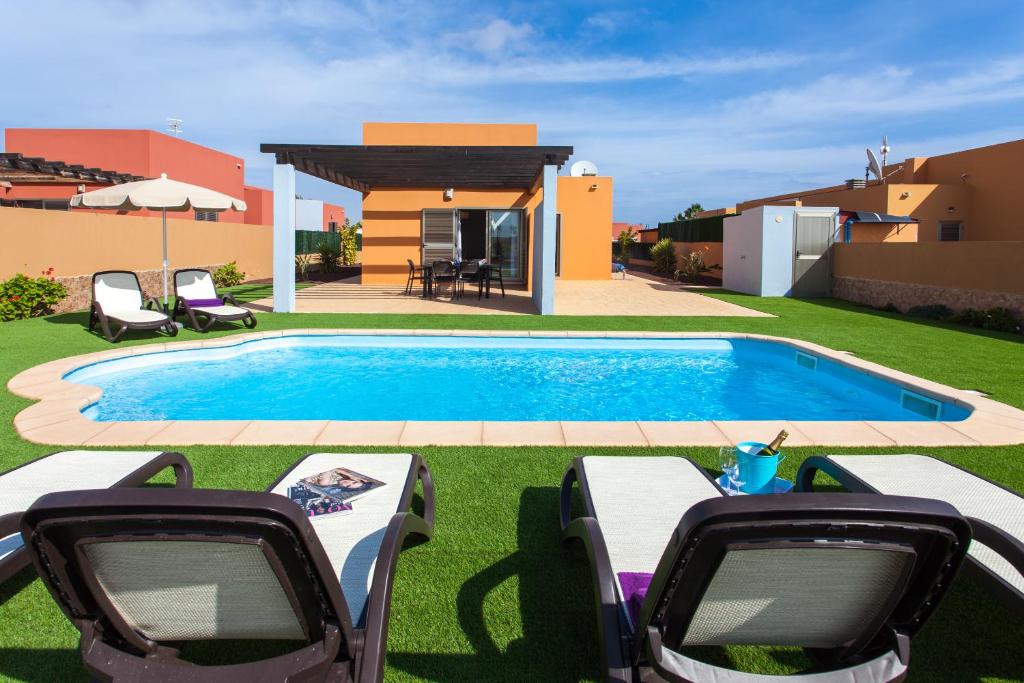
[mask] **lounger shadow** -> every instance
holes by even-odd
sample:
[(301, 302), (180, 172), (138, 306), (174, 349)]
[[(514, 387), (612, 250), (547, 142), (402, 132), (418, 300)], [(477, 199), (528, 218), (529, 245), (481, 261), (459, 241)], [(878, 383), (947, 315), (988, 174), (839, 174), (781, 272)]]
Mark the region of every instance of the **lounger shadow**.
[[(582, 540), (591, 561), (606, 681), (717, 681), (721, 683), (764, 681), (765, 677), (707, 664), (680, 652), (690, 646), (754, 645), (802, 647), (815, 664), (811, 670), (770, 680), (834, 683), (841, 681), (900, 681), (907, 675), (911, 640), (935, 610), (961, 566), (971, 537), (968, 522), (947, 503), (917, 498), (840, 494), (723, 497), (705, 486), (709, 477), (694, 463), (682, 458), (613, 458), (577, 457), (562, 481), (562, 537)], [(583, 517), (571, 517), (571, 491), (577, 482), (583, 502)], [(628, 591), (627, 582), (641, 576), (649, 580), (645, 593)], [(637, 474), (645, 468), (662, 476), (656, 482)], [(629, 480), (637, 487), (632, 493), (621, 485)]]
[[(22, 526), (35, 565), (52, 596), (82, 633), (81, 652), (86, 668), (101, 681), (378, 681), (382, 679), (394, 572), (403, 541), (410, 533), (429, 539), (433, 525), (434, 497), (431, 475), (419, 455), (366, 456), (315, 454), (300, 459), (270, 490), (331, 461), (379, 478), (368, 463), (379, 457), (392, 475), (387, 485), (358, 500), (366, 515), (335, 516), (335, 523), (319, 524), (288, 498), (274, 493), (209, 490), (134, 490), (65, 492), (42, 497), (24, 515)], [(291, 653), (243, 664), (199, 666), (180, 658), (183, 643), (208, 640), (299, 641), (303, 645)], [(362, 590), (349, 595), (342, 589), (357, 586), (340, 569), (350, 558), (337, 556), (336, 548), (365, 548), (366, 537), (379, 533), (379, 546), (363, 563)], [(423, 482), (424, 516), (410, 512), (417, 481)], [(358, 520), (352, 538), (340, 538), (346, 521)], [(381, 516), (381, 503), (394, 508)]]

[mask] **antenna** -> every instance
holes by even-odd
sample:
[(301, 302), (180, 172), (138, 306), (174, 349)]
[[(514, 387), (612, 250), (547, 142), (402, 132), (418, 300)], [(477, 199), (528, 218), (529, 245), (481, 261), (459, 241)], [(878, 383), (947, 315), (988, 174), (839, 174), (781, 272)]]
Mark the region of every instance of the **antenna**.
[(176, 118), (168, 118), (166, 119), (168, 126), (168, 132), (172, 133), (176, 137), (182, 133), (182, 126), (183, 120)]
[(881, 183), (882, 177), (882, 172), (877, 159), (874, 153), (870, 148), (866, 148), (866, 152), (868, 159), (868, 163), (865, 175), (865, 180), (867, 180), (868, 174), (869, 170)]
[(887, 136), (883, 135), (882, 143), (879, 149), (880, 153), (882, 157), (882, 169), (884, 170), (887, 160), (887, 156), (890, 151), (890, 148), (887, 141)]

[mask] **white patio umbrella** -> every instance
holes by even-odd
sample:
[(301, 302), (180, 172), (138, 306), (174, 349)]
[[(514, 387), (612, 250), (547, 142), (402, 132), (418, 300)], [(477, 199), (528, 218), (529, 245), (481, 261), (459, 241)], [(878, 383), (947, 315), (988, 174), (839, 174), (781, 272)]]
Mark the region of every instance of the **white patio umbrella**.
[(97, 190), (72, 196), (70, 206), (123, 210), (160, 209), (162, 214), (164, 309), (168, 307), (167, 211), (185, 211), (192, 210), (221, 212), (230, 209), (245, 211), (247, 206), (243, 201), (207, 188), (168, 179), (166, 174), (161, 174), (160, 178), (144, 180), (115, 185)]

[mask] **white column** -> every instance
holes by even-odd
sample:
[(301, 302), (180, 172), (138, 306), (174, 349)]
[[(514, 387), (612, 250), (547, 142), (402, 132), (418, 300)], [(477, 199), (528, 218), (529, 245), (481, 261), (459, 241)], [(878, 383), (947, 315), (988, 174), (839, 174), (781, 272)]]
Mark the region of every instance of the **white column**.
[(273, 312), (295, 312), (295, 170), (292, 164), (275, 164), (273, 175)]
[(554, 315), (555, 261), (555, 240), (557, 205), (557, 165), (544, 165), (542, 181), (543, 199), (534, 211), (534, 220), (532, 278), (532, 300), (539, 313), (543, 315)]

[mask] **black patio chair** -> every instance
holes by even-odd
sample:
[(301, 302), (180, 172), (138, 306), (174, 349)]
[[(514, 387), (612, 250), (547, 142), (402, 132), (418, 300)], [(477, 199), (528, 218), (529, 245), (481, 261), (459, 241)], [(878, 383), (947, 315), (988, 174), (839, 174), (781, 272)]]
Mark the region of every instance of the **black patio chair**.
[(489, 297), (490, 283), (496, 280), (500, 286), (501, 290), (502, 298), (505, 298), (505, 291), (501, 266), (497, 264), (487, 264), (484, 266), (487, 292)]
[(468, 261), (462, 263), (457, 276), (458, 296), (463, 296), (466, 282), (476, 283), (478, 288), (478, 299), (482, 298), (486, 273), (485, 262), (482, 258)]
[(446, 282), (450, 283), (452, 290), (452, 299), (455, 295), (457, 274), (456, 268), (451, 260), (441, 260), (432, 262), (430, 281), (430, 289), (433, 296), (440, 296), (440, 284)]
[(415, 282), (421, 282), (421, 284), (425, 286), (427, 277), (425, 273), (426, 269), (422, 266), (415, 265), (411, 258), (407, 260), (409, 270), (407, 282), (405, 290), (405, 295), (411, 295), (413, 290), (413, 286)]

